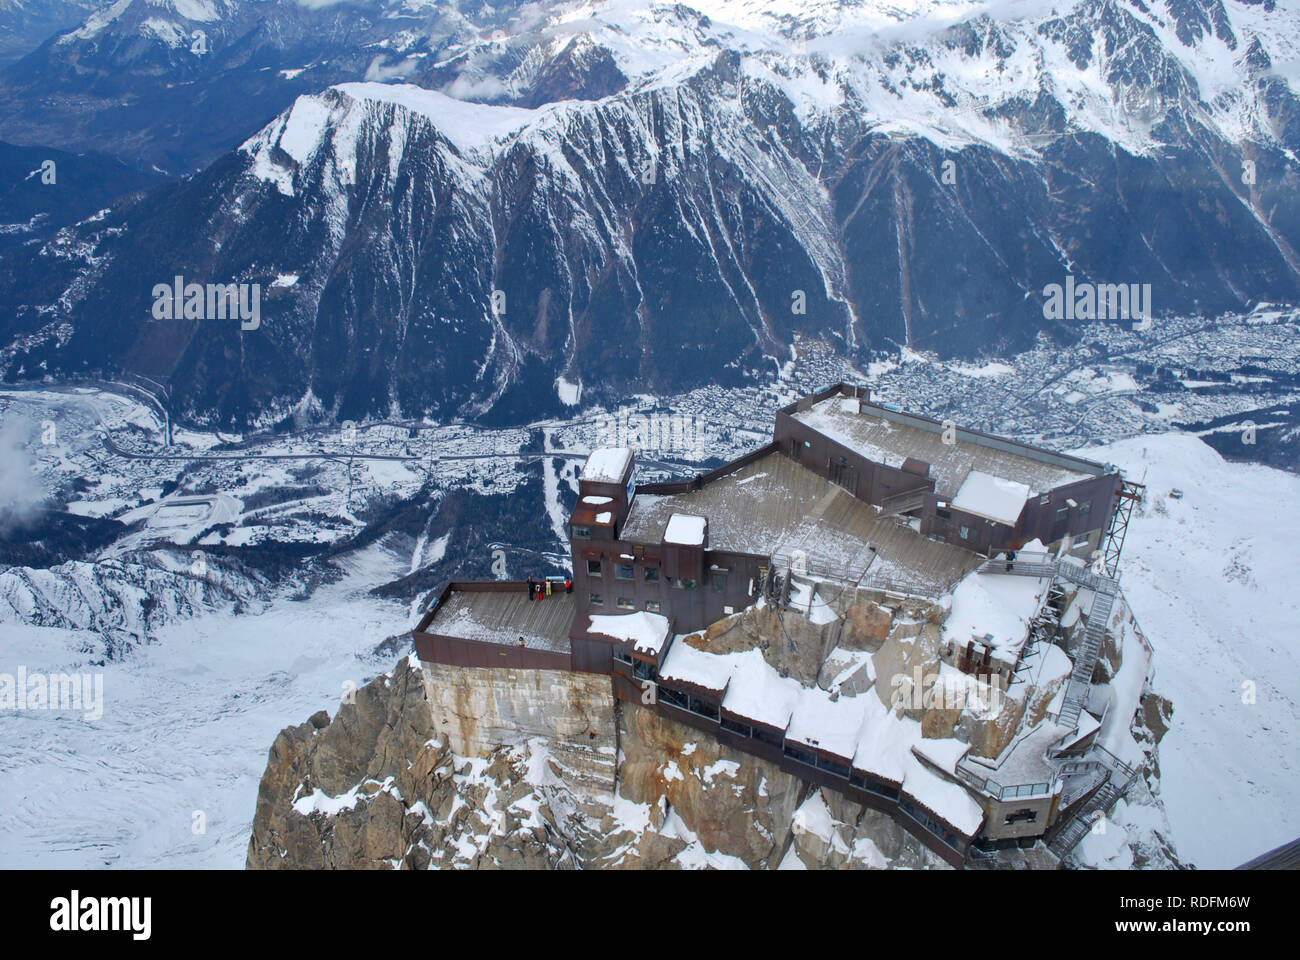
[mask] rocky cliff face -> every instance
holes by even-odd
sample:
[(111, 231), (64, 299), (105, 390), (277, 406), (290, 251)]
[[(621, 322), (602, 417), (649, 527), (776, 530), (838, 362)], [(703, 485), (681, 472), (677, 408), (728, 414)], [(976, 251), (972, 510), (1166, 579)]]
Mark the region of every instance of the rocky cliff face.
[[(421, 663), (412, 655), (343, 704), (332, 721), (324, 712), (279, 734), (261, 785), (247, 860), (249, 868), (341, 867), (346, 868), (940, 868), (946, 866), (888, 815), (871, 810), (646, 709), (614, 699), (609, 677), (558, 671), (465, 668)], [(1069, 657), (1053, 645), (1032, 682), (1014, 684), (1002, 708), (987, 715), (981, 706), (895, 700), (892, 677), (957, 672), (941, 662), (943, 604), (862, 591), (842, 597), (843, 619), (822, 622), (757, 605), (679, 640), (715, 655), (757, 650), (778, 673), (837, 695), (874, 697), (920, 724), (923, 738), (954, 738), (970, 744), (972, 755), (996, 757), (1016, 734), (1038, 723), (1070, 672)], [(1091, 842), (1091, 861), (1176, 866), (1158, 797), (1156, 746), (1168, 722), (1168, 704), (1151, 695), (1139, 705), (1124, 701), (1149, 779), (1116, 808), (1106, 843)], [(997, 866), (1055, 867), (1056, 860), (1041, 848), (998, 858)], [(1116, 649), (1103, 673), (1122, 662)]]
[[(609, 698), (607, 679), (557, 673), (541, 681), (573, 705), (544, 736), (541, 727), (523, 728), (473, 757), (452, 749), (465, 732), (455, 709), (485, 692), (465, 693), (448, 673), (425, 675), (415, 658), (406, 658), (389, 674), (365, 686), (330, 719), (324, 712), (282, 732), (271, 749), (259, 793), (247, 860), (249, 869), (336, 868), (536, 868), (829, 867), (862, 868), (946, 866), (886, 816), (807, 785), (770, 764), (722, 746), (694, 730)], [(619, 743), (617, 790), (610, 789), (574, 758), (592, 733)], [(510, 696), (516, 706), (527, 701), (526, 683)], [(573, 719), (588, 715), (597, 729), (576, 728)], [(603, 692), (589, 681), (604, 680)]]

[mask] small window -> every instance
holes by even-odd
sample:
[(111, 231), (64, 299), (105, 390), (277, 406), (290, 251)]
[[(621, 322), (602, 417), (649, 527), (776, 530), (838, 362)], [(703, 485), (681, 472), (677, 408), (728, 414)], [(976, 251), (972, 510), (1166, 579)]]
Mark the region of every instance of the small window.
[(643, 568), (644, 570), (644, 578), (647, 583), (657, 583), (660, 579), (660, 571), (658, 567), (652, 567), (648, 566)]
[(589, 526), (581, 526), (575, 525), (572, 529), (574, 539), (591, 539), (591, 531)]
[(601, 576), (602, 574), (601, 561), (588, 559), (586, 564), (587, 574), (590, 576)]
[(694, 578), (678, 578), (677, 583), (678, 588), (689, 590), (694, 590), (698, 588), (698, 583)]
[(598, 593), (590, 593), (590, 605), (597, 606), (603, 606), (603, 595)]
[(661, 601), (649, 600), (645, 604), (645, 608), (648, 612), (659, 613), (661, 610)]
[(1064, 522), (1068, 519), (1069, 509), (1068, 507), (1061, 507), (1056, 512), (1056, 523)]
[(1091, 506), (1091, 500), (1085, 500), (1080, 503), (1078, 510), (1079, 514), (1086, 514), (1090, 512)]
[(634, 600), (624, 597), (618, 597), (615, 604), (620, 608), (632, 610), (637, 609)]
[(725, 593), (727, 585), (727, 578), (726, 574), (718, 573), (711, 574), (711, 585), (713, 593)]
[(615, 573), (616, 579), (623, 580), (630, 580), (634, 579), (634, 567), (632, 564), (618, 563), (615, 568)]
[(970, 539), (971, 530), (968, 526), (962, 525), (959, 530), (961, 539), (966, 540)]

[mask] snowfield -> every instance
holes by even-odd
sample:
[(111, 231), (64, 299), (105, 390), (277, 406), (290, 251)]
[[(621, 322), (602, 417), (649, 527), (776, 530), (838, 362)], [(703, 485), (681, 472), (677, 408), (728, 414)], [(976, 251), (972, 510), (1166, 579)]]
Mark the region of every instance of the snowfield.
[(352, 575), (340, 584), (320, 589), (309, 602), (277, 601), (264, 614), (245, 616), (212, 613), (163, 628), (155, 644), (138, 647), (129, 658), (100, 667), (86, 661), (80, 632), (0, 624), (0, 672), (14, 674), (21, 663), (30, 672), (104, 673), (102, 718), (88, 722), (79, 711), (32, 710), (0, 713), (0, 864), (7, 868), (243, 868), (259, 783), (269, 749), (279, 731), (323, 708), (336, 714), (342, 693), (391, 668), (392, 657), (370, 655), (386, 637), (410, 629), (407, 606), (366, 597), (367, 588), (402, 573), (380, 549), (373, 549), (352, 561)]
[[(1154, 691), (1174, 702), (1171, 727), (1159, 746), (1160, 790), (1179, 857), (1201, 868), (1232, 868), (1300, 835), (1300, 740), (1295, 736), (1300, 715), (1300, 649), (1297, 645), (1300, 521), (1287, 506), (1300, 497), (1300, 477), (1262, 466), (1227, 462), (1193, 435), (1169, 434), (1136, 438), (1081, 451), (1081, 455), (1118, 464), (1131, 479), (1147, 483), (1147, 501), (1130, 526), (1121, 564), (1123, 590), (1155, 651)], [(1182, 490), (1182, 499), (1170, 498), (1172, 489)]]

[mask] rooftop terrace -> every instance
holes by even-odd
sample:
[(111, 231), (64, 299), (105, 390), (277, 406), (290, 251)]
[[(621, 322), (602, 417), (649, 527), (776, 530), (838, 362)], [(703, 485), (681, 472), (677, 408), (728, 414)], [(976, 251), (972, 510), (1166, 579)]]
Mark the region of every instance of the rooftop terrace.
[(708, 549), (766, 556), (803, 548), (811, 573), (830, 567), (871, 579), (881, 578), (913, 585), (917, 592), (942, 593), (981, 561), (976, 554), (929, 540), (907, 526), (890, 519), (876, 520), (876, 509), (780, 453), (772, 453), (696, 490), (667, 495), (638, 492), (621, 535), (630, 542), (659, 543), (673, 513), (708, 517)]
[(857, 401), (834, 395), (792, 415), (794, 419), (878, 463), (900, 468), (908, 457), (929, 462), (937, 493), (952, 499), (972, 470), (1029, 485), (1031, 495), (1098, 475), (1104, 467), (1081, 459), (1027, 447), (1006, 440), (958, 429), (956, 443), (944, 444), (941, 426), (907, 414), (896, 413), (863, 402), (862, 412), (857, 412)]
[(516, 643), (521, 635), (526, 648), (566, 654), (570, 651), (569, 630), (575, 607), (574, 594), (565, 594), (562, 588), (541, 600), (529, 600), (521, 582), (515, 590), (454, 590), (434, 612), (433, 619), (424, 627), (424, 632), (486, 643), (501, 644)]

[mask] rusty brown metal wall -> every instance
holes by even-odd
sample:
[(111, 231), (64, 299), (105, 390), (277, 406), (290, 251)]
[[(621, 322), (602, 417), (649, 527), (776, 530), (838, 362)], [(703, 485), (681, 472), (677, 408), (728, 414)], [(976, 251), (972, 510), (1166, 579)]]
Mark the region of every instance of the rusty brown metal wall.
[(421, 660), (463, 667), (572, 670), (572, 658), (568, 654), (509, 645), (488, 643), (415, 631), (412, 635), (416, 650)]

